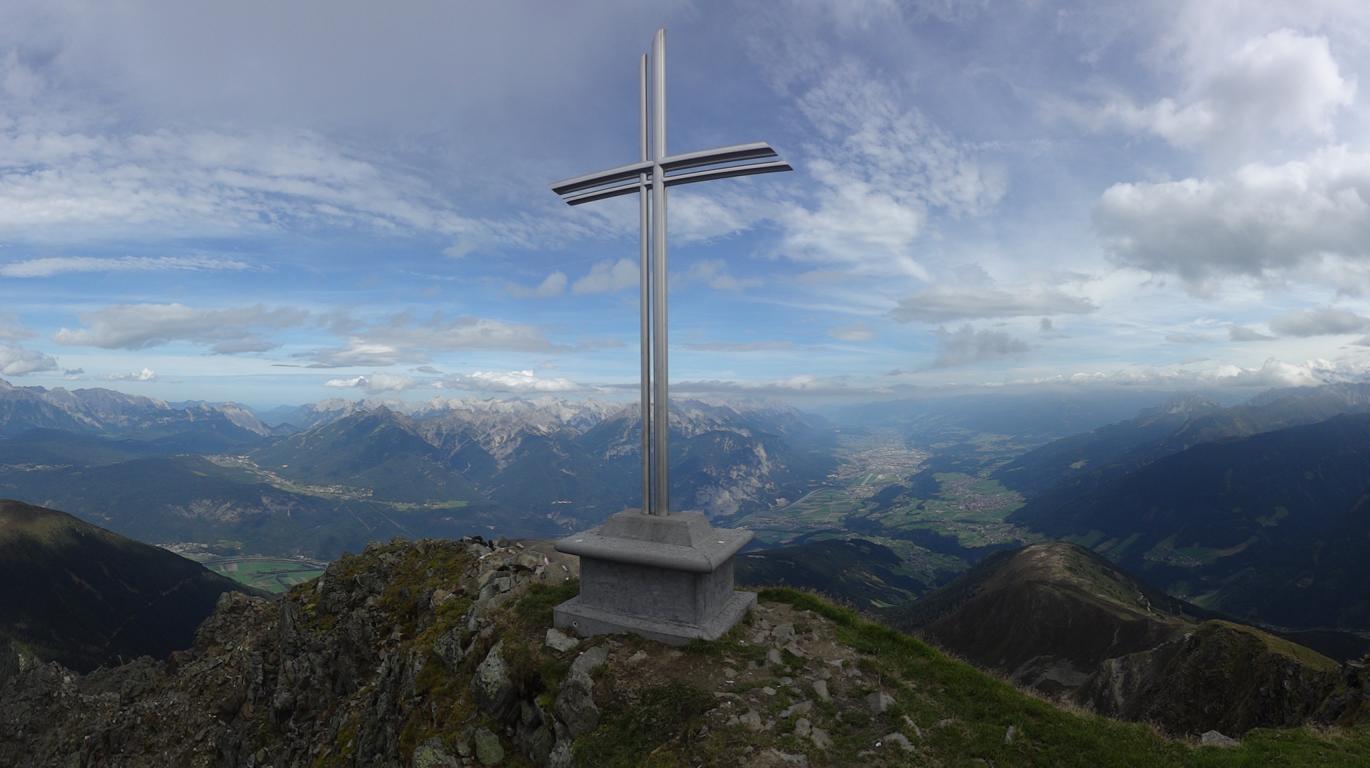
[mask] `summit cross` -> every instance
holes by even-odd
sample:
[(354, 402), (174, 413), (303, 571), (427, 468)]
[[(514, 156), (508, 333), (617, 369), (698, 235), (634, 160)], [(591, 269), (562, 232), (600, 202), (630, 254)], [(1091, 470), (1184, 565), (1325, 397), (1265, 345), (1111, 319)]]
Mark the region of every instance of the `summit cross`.
[[(642, 433), (642, 512), (651, 515), (668, 515), (668, 444), (669, 422), (667, 310), (667, 188), (702, 181), (793, 170), (768, 144), (761, 142), (724, 147), (670, 156), (666, 154), (665, 29), (658, 29), (653, 39), (651, 54), (640, 57), (639, 120), (640, 158), (634, 163), (558, 182), (551, 186), (564, 202), (573, 206), (638, 192), (640, 220), (640, 398)], [(649, 65), (651, 73), (649, 114)]]

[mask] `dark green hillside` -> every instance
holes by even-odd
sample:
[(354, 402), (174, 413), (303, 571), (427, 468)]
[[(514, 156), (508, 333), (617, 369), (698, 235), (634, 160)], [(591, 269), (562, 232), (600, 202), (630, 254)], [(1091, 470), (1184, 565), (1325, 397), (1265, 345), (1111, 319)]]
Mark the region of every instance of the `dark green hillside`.
[(158, 453), (157, 447), (143, 442), (126, 439), (113, 439), (52, 429), (35, 429), (10, 437), (0, 437), (0, 465), (72, 465), (91, 466), (115, 463)]
[(211, 614), (220, 595), (228, 591), (246, 591), (243, 587), (171, 552), (133, 541), (80, 521), (65, 513), (0, 499), (0, 618), (0, 635), (17, 642), (42, 659), (56, 661), (79, 671), (147, 655), (162, 659), (172, 651), (189, 647), (199, 623)]
[(182, 542), (223, 543), (232, 551), (297, 555), (326, 560), (361, 548), (370, 541), (401, 536), (446, 536), (473, 530), (489, 532), (496, 523), (504, 535), (546, 535), (547, 527), (537, 528), (538, 521), (502, 518), (487, 504), (440, 506), (381, 502), (342, 491), (276, 483), (249, 468), (221, 465), (199, 456), (149, 457), (95, 467), (60, 467), (38, 470), (0, 467), (0, 494), (44, 506), (65, 509), (83, 519), (136, 539), (160, 543)]
[(1366, 708), (1359, 698), (1364, 684), (1358, 674), (1346, 677), (1335, 662), (1314, 651), (1259, 629), (1230, 622), (1144, 586), (1100, 557), (1076, 545), (1056, 541), (994, 555), (958, 579), (893, 615), (898, 625), (912, 629), (949, 651), (1055, 698), (1085, 705), (1102, 714), (1155, 723), (1174, 734), (1196, 734), (1214, 729), (1233, 736), (1257, 727), (1288, 727), (1310, 723), (1354, 722), (1364, 717)]
[(924, 578), (920, 578), (893, 550), (876, 543), (861, 539), (826, 539), (788, 546), (744, 553), (735, 562), (737, 580), (740, 584), (785, 586), (818, 592), (853, 604), (862, 611), (873, 612), (908, 602), (931, 587)]
[[(333, 563), (319, 582), (298, 586), (276, 601), (234, 596), (204, 623), (193, 648), (170, 663), (138, 663), (70, 680), (51, 667), (30, 667), (5, 682), (0, 700), (0, 764), (60, 768), (74, 764), (149, 768), (236, 765), (315, 766), (576, 766), (599, 768), (778, 768), (785, 766), (896, 768), (907, 766), (1137, 768), (1188, 766), (1364, 766), (1370, 755), (1370, 735), (1363, 726), (1252, 731), (1226, 750), (1163, 737), (1147, 725), (1127, 723), (1054, 706), (907, 636), (807, 594), (783, 589), (764, 590), (752, 615), (721, 640), (674, 649), (633, 637), (602, 636), (556, 647), (547, 640), (552, 606), (576, 592), (549, 546), (489, 547), (480, 542), (447, 540), (378, 545)], [(529, 555), (553, 559), (548, 568), (528, 569)]]
[(1009, 519), (1052, 536), (1071, 536), (1170, 593), (1252, 622), (1292, 628), (1370, 629), (1370, 459), (1370, 416), (1363, 413), (1219, 443), (1207, 443), (1159, 460), (1076, 498), (1037, 497)]
[(260, 466), (285, 477), (312, 483), (336, 483), (352, 487), (369, 488), (376, 498), (396, 501), (469, 500), (478, 496), (461, 474), (445, 465), (438, 450), (417, 433), (408, 419), (385, 408), (350, 415), (307, 431), (280, 439), (270, 446), (256, 451), (253, 456)]

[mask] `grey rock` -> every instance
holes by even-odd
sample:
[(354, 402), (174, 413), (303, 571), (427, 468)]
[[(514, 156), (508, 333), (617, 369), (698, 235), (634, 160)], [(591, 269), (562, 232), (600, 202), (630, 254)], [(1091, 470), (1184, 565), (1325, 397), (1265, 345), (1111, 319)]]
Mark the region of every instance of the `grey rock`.
[(556, 715), (565, 725), (569, 733), (573, 738), (594, 729), (599, 724), (600, 712), (593, 698), (593, 683), (588, 673), (573, 664), (571, 672), (563, 682), (560, 690), (554, 702), (554, 708)]
[(1013, 744), (1016, 738), (1018, 730), (1016, 725), (1009, 725), (1005, 731), (1004, 742), (1007, 746)]
[(798, 768), (806, 768), (809, 764), (807, 757), (802, 754), (785, 753), (771, 747), (760, 754), (756, 765), (766, 768), (787, 768), (791, 766)]
[(572, 768), (573, 764), (571, 744), (570, 740), (561, 740), (556, 743), (549, 756), (547, 763), (547, 768)]
[(435, 738), (426, 741), (415, 748), (412, 758), (412, 768), (460, 768), (460, 764), (455, 757), (448, 753), (440, 740)]
[(439, 636), (433, 646), (434, 652), (450, 670), (456, 670), (465, 654), (465, 650), (462, 644), (462, 633), (460, 628), (454, 628)]
[(818, 728), (813, 728), (810, 737), (815, 746), (820, 749), (829, 749), (832, 745), (832, 741), (830, 736), (824, 729)]
[(793, 624), (787, 623), (783, 623), (774, 627), (771, 632), (772, 637), (778, 645), (784, 645), (789, 643), (795, 639), (796, 635)]
[(502, 641), (494, 645), (476, 670), (472, 680), (472, 689), (475, 702), (481, 710), (497, 718), (501, 718), (509, 709), (514, 702), (514, 692), (507, 665), (501, 655)]
[(482, 726), (476, 730), (474, 736), (476, 757), (480, 764), (487, 766), (499, 765), (504, 759), (505, 753), (498, 736)]
[(896, 701), (888, 694), (882, 691), (876, 691), (866, 696), (864, 700), (865, 704), (872, 714), (877, 715), (884, 714)]
[(570, 670), (570, 675), (581, 671), (588, 676), (592, 674), (606, 663), (608, 654), (607, 648), (603, 646), (596, 646), (581, 653), (572, 663)]
[(754, 732), (762, 730), (764, 726), (759, 713), (753, 709), (749, 709), (747, 712), (738, 718), (738, 722), (747, 729)]
[(808, 719), (800, 717), (795, 723), (794, 730), (795, 735), (802, 737), (806, 737), (810, 735), (812, 728), (811, 722)]
[(1211, 730), (1202, 734), (1200, 738), (1200, 746), (1223, 748), (1234, 748), (1240, 746), (1240, 741), (1227, 736), (1215, 730)]
[(815, 694), (821, 701), (828, 702), (832, 700), (826, 681), (820, 679), (813, 681), (812, 688)]
[(905, 752), (910, 752), (914, 751), (914, 747), (910, 741), (904, 734), (897, 732), (893, 732), (883, 737), (882, 743), (896, 745)]
[(784, 662), (781, 652), (778, 648), (772, 647), (767, 652), (767, 662), (774, 666), (781, 666)]
[(555, 628), (549, 628), (546, 633), (545, 644), (550, 647), (559, 652), (567, 652), (574, 649), (579, 645), (580, 641), (563, 633)]
[(808, 715), (812, 710), (814, 704), (810, 701), (805, 700), (794, 704), (782, 711), (779, 715), (783, 718), (788, 718), (795, 715)]

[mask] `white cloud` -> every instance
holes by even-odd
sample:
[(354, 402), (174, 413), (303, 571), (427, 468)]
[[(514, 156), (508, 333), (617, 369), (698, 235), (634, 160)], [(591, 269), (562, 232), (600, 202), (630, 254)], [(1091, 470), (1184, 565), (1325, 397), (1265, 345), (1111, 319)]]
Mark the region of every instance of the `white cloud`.
[(424, 319), (417, 319), (408, 313), (400, 313), (369, 326), (352, 329), (342, 346), (314, 350), (296, 356), (311, 360), (311, 367), (330, 368), (338, 367), (371, 366), (380, 367), (404, 363), (426, 363), (438, 352), (461, 350), (499, 350), (536, 352), (559, 351), (566, 349), (548, 341), (539, 330), (532, 326), (470, 316), (446, 317), (437, 314)]
[(572, 293), (578, 295), (615, 292), (632, 287), (638, 287), (640, 282), (638, 263), (625, 258), (614, 261), (605, 260), (595, 263), (588, 274), (576, 280), (571, 287)]
[(325, 382), (325, 387), (336, 388), (361, 388), (373, 393), (397, 391), (403, 391), (417, 386), (417, 382), (410, 378), (397, 375), (382, 373), (373, 373), (373, 374), (340, 379), (331, 379)]
[(900, 299), (897, 307), (890, 312), (891, 317), (902, 322), (942, 323), (958, 320), (1064, 314), (1081, 314), (1093, 312), (1098, 308), (1088, 299), (1068, 294), (1053, 288), (1037, 288), (1010, 292), (996, 289), (960, 290), (937, 288)]
[(785, 340), (777, 340), (773, 341), (735, 342), (698, 342), (684, 343), (683, 347), (692, 351), (709, 352), (739, 352), (744, 353), (764, 351), (786, 351), (795, 349), (795, 343)]
[(241, 271), (255, 269), (252, 265), (240, 260), (198, 256), (182, 257), (131, 257), (109, 258), (87, 257), (47, 257), (0, 264), (0, 277), (29, 278), (48, 277), (61, 274), (87, 272), (145, 272), (184, 271)]
[(538, 392), (543, 393), (572, 391), (582, 388), (568, 379), (538, 377), (534, 370), (521, 370), (504, 372), (478, 371), (467, 374), (456, 374), (442, 380), (441, 385), (445, 388), (479, 392), (500, 392), (519, 393)]
[(868, 341), (874, 338), (874, 333), (868, 326), (858, 324), (833, 328), (829, 332), (829, 336), (842, 341), (851, 342), (863, 342)]
[(823, 140), (811, 146), (806, 171), (820, 184), (815, 205), (790, 205), (779, 217), (784, 230), (782, 254), (799, 260), (843, 263), (859, 271), (882, 275), (901, 274), (926, 277), (926, 271), (913, 259), (912, 244), (921, 236), (932, 211), (954, 217), (980, 214), (992, 208), (1004, 193), (1005, 184), (999, 171), (978, 160), (970, 151), (918, 111), (906, 107), (892, 85), (851, 60), (823, 67), (812, 85), (796, 94), (799, 108)]
[(1342, 75), (1325, 36), (1304, 34), (1290, 29), (1278, 29), (1242, 42), (1234, 49), (1191, 64), (1182, 94), (1140, 107), (1122, 97), (1111, 100), (1087, 117), (1098, 125), (1118, 125), (1131, 130), (1150, 132), (1178, 146), (1214, 145), (1219, 151), (1228, 152), (1274, 139), (1332, 136), (1336, 114), (1353, 103), (1357, 84)]
[(16, 344), (6, 343), (0, 340), (0, 375), (11, 376), (22, 376), (27, 374), (54, 370), (58, 368), (57, 361), (52, 357), (39, 351), (26, 349)]
[(0, 313), (0, 342), (7, 341), (19, 341), (33, 336), (33, 333), (22, 327), (17, 316), (11, 313)]
[(111, 381), (148, 382), (158, 380), (158, 374), (151, 369), (145, 367), (138, 371), (126, 373), (112, 374), (106, 378)]
[(1275, 337), (1260, 332), (1247, 326), (1237, 325), (1231, 325), (1228, 330), (1229, 340), (1235, 342), (1250, 342), (1270, 340)]
[(1308, 337), (1326, 335), (1341, 335), (1359, 333), (1370, 330), (1370, 319), (1346, 309), (1327, 307), (1293, 312), (1275, 317), (1269, 323), (1271, 330), (1281, 335), (1297, 337)]
[(1370, 153), (1358, 153), (1341, 146), (1317, 151), (1307, 159), (1278, 165), (1250, 164), (1225, 177), (1214, 180), (1193, 178), (1169, 182), (1116, 184), (1105, 191), (1094, 212), (1094, 222), (1108, 252), (1118, 263), (1153, 272), (1176, 274), (1198, 289), (1213, 279), (1234, 275), (1261, 277), (1276, 273), (1298, 278), (1294, 268), (1314, 266), (1330, 258), (1365, 262), (1370, 254)]
[(86, 327), (73, 329), (61, 328), (53, 337), (60, 344), (134, 350), (180, 341), (214, 345), (214, 351), (225, 354), (241, 351), (258, 351), (273, 347), (255, 335), (255, 330), (287, 328), (302, 325), (310, 316), (307, 311), (290, 308), (269, 308), (261, 304), (221, 309), (196, 309), (180, 304), (139, 304), (112, 306), (78, 315)]
[(507, 284), (506, 289), (511, 296), (518, 298), (550, 298), (562, 295), (565, 291), (568, 280), (567, 276), (559, 271), (554, 271), (537, 285), (531, 288), (514, 283)]
[(936, 332), (938, 352), (932, 367), (943, 368), (970, 365), (1019, 355), (1029, 350), (1026, 343), (1002, 331), (978, 330), (969, 325), (964, 325), (955, 331), (939, 328)]

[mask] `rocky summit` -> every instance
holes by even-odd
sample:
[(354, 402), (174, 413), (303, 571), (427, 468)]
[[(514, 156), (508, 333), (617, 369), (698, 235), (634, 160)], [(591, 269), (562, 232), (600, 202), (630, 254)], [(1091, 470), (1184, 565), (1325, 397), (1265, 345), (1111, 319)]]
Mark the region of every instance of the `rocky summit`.
[(0, 686), (0, 764), (34, 766), (244, 766), (251, 768), (298, 766), (689, 766), (1118, 765), (1255, 764), (1274, 754), (1283, 764), (1364, 765), (1370, 740), (1362, 731), (1255, 730), (1240, 739), (1166, 739), (1151, 728), (1063, 710), (950, 658), (919, 641), (809, 595), (788, 590), (765, 590), (750, 617), (721, 640), (673, 649), (631, 636), (576, 638), (551, 629), (551, 608), (577, 591), (576, 564), (545, 544), (474, 540), (393, 542), (335, 561), (320, 578), (276, 598), (226, 593), (189, 648), (160, 661), (147, 658), (83, 675), (21, 655), (5, 659), (11, 671)]

